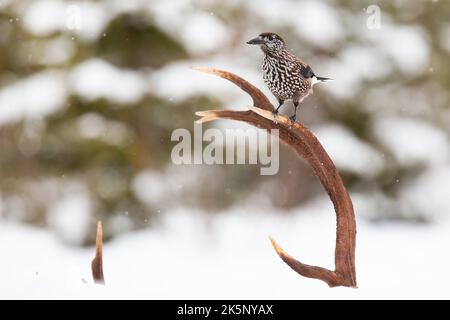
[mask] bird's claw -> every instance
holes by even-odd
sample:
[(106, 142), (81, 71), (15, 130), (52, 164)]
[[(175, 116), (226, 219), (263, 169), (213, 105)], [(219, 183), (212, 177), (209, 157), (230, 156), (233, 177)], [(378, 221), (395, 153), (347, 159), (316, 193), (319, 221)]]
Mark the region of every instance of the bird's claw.
[(272, 114), (274, 122), (277, 123), (278, 112), (279, 111), (275, 110), (271, 112), (273, 113)]
[(289, 118), (291, 121), (291, 125), (293, 125), (296, 121), (296, 115), (295, 114), (289, 117)]

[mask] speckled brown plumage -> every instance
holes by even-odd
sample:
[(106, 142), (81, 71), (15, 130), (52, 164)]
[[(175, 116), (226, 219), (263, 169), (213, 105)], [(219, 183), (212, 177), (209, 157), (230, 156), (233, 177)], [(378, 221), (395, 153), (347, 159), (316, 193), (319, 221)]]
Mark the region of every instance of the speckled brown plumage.
[(276, 33), (261, 33), (258, 37), (246, 42), (249, 44), (254, 44), (259, 45), (264, 53), (264, 58), (262, 66), (263, 78), (272, 93), (278, 99), (279, 105), (275, 112), (276, 114), (283, 103), (287, 100), (292, 100), (295, 108), (294, 114), (290, 117), (294, 122), (296, 118), (296, 111), (298, 106), (308, 95), (312, 93), (312, 88), (315, 83), (326, 81), (331, 79), (316, 76), (309, 65), (308, 65), (289, 51), (283, 39)]

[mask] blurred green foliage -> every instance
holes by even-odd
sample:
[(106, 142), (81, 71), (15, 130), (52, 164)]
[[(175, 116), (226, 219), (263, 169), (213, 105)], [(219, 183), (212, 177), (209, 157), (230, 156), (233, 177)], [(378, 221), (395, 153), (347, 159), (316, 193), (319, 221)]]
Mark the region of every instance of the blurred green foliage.
[(103, 58), (118, 66), (127, 68), (160, 67), (167, 63), (177, 59), (187, 58), (188, 56), (182, 45), (159, 29), (150, 23), (148, 18), (144, 16), (125, 14), (117, 17), (110, 22), (103, 35), (96, 44), (95, 55)]

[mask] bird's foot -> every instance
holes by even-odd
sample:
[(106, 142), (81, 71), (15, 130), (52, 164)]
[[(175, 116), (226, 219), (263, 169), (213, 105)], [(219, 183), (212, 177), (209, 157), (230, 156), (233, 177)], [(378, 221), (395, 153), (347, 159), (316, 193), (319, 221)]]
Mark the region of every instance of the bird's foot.
[(274, 122), (277, 123), (278, 114), (278, 110), (274, 110), (273, 112), (272, 110), (272, 114)]
[(291, 125), (293, 125), (296, 121), (296, 114), (294, 114), (289, 117), (289, 118), (291, 121)]

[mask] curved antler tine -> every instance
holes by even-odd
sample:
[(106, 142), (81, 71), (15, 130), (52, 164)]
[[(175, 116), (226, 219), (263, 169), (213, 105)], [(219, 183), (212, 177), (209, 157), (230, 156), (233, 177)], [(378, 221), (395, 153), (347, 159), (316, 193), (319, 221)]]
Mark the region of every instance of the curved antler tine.
[(252, 97), (254, 106), (262, 109), (271, 111), (276, 110), (268, 98), (257, 88), (242, 78), (232, 73), (218, 69), (210, 68), (191, 67), (191, 69), (202, 72), (216, 75), (230, 81), (238, 86)]
[(321, 280), (327, 283), (331, 287), (339, 286), (340, 282), (335, 272), (329, 270), (321, 267), (308, 265), (301, 262), (294, 258), (282, 249), (273, 238), (269, 236), (271, 243), (276, 252), (279, 256), (288, 266), (299, 274), (305, 277), (317, 279)]
[(103, 232), (102, 225), (101, 221), (98, 221), (97, 224), (96, 247), (96, 254), (94, 258), (91, 263), (91, 266), (93, 278), (95, 283), (100, 284), (104, 284), (105, 282), (103, 272), (103, 254), (102, 256), (103, 248)]

